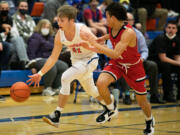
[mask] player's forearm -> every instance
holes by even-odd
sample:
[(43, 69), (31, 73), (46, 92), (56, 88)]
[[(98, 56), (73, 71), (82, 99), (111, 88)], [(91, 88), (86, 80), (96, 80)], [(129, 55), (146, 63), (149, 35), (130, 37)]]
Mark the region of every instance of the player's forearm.
[(107, 48), (104, 44), (104, 46), (100, 44), (99, 44), (92, 40), (93, 41), (89, 41), (91, 45), (95, 47), (98, 51), (98, 53), (100, 53), (104, 54), (113, 59), (115, 59), (119, 57), (120, 55), (117, 51)]
[(54, 59), (54, 58), (50, 56), (47, 60), (45, 64), (40, 71), (41, 71), (42, 75), (46, 74), (54, 65), (56, 63), (57, 59)]

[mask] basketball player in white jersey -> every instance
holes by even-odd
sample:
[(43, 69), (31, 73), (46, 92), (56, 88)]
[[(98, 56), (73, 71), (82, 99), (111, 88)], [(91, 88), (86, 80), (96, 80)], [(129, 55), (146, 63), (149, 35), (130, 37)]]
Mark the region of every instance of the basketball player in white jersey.
[[(62, 87), (59, 94), (59, 101), (58, 106), (54, 112), (47, 117), (43, 117), (43, 120), (49, 124), (54, 126), (57, 127), (59, 126), (59, 120), (62, 112), (67, 101), (68, 97), (70, 93), (70, 84), (73, 80), (77, 79), (83, 87), (86, 92), (90, 95), (98, 100), (103, 104), (105, 105), (104, 101), (102, 99), (99, 95), (97, 88), (94, 83), (93, 78), (93, 71), (97, 68), (98, 62), (98, 57), (96, 53), (92, 51), (86, 49), (81, 46), (77, 45), (83, 41), (83, 32), (88, 31), (89, 31), (89, 33), (93, 35), (91, 32), (85, 25), (81, 24), (74, 23), (74, 21), (76, 17), (76, 10), (73, 6), (63, 5), (58, 11), (58, 24), (60, 28), (55, 37), (54, 48), (51, 55), (48, 59), (47, 61), (40, 71), (36, 74), (29, 76), (31, 78), (26, 82), (30, 82), (30, 86), (33, 82), (35, 86), (39, 86), (39, 83), (43, 75), (49, 71), (53, 66), (58, 59), (60, 53), (62, 48), (62, 45), (65, 45), (70, 48), (71, 52), (71, 56), (72, 66), (63, 73), (61, 80)], [(118, 112), (116, 106), (115, 111), (111, 117), (115, 116)], [(94, 38), (96, 39), (95, 35)]]

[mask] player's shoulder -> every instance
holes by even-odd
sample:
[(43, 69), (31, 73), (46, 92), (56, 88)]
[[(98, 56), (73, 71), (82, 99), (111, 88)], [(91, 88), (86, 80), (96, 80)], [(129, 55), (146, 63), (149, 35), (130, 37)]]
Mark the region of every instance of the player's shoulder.
[(132, 35), (136, 35), (135, 30), (134, 32), (133, 28), (129, 27), (126, 27), (124, 34), (130, 35), (134, 36)]

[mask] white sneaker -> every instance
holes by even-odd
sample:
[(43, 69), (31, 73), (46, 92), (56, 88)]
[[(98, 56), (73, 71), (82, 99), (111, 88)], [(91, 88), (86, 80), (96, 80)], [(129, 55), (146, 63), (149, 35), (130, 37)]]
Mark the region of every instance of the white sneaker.
[(44, 89), (42, 93), (43, 96), (54, 96), (55, 94), (55, 92), (51, 89), (53, 88), (49, 87), (45, 89)]

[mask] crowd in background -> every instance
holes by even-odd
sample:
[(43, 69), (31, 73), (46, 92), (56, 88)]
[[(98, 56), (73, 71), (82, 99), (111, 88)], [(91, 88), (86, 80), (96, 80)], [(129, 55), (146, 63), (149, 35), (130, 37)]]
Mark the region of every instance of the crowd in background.
[[(65, 4), (69, 4), (77, 8), (78, 12), (76, 22), (78, 22), (86, 24), (96, 36), (100, 37), (108, 33), (106, 22), (106, 18), (105, 9), (113, 0), (37, 0), (8, 0), (4, 1), (0, 0), (0, 66), (2, 70), (27, 69), (31, 69), (33, 74), (34, 73), (38, 72), (49, 57), (53, 48), (54, 42), (54, 36), (59, 28), (58, 26), (56, 14), (58, 8)], [(179, 84), (180, 70), (180, 18), (179, 14), (180, 12), (177, 4), (169, 1), (170, 0), (114, 0), (115, 1), (122, 3), (129, 13), (127, 23), (132, 25), (137, 35), (138, 43), (138, 50), (144, 63), (144, 67), (150, 81), (150, 90), (151, 96), (150, 101), (153, 103), (165, 103), (164, 100), (168, 102), (176, 102), (177, 99), (180, 99), (180, 88)], [(71, 65), (70, 58), (70, 54), (67, 48), (64, 47), (58, 61), (55, 65), (44, 77), (44, 85), (45, 87), (42, 94), (46, 96), (48, 95), (52, 96), (59, 93), (58, 92), (61, 86), (60, 81), (62, 73)], [(154, 31), (160, 31), (163, 33), (147, 44), (147, 21), (154, 18), (156, 19), (156, 27)], [(131, 100), (129, 91), (130, 87), (126, 86), (123, 78), (111, 86), (111, 90), (124, 89), (124, 93), (123, 102), (126, 104), (131, 104)], [(42, 14), (39, 18), (31, 16), (32, 9), (35, 2), (44, 2), (44, 9)], [(163, 81), (163, 89), (164, 95), (162, 100), (158, 90), (158, 79), (160, 73)], [(106, 63), (108, 58), (106, 56), (99, 54), (100, 58), (99, 67), (101, 70)], [(173, 84), (177, 83), (176, 88), (178, 93), (174, 94)], [(175, 74), (177, 81), (174, 81), (170, 75)], [(107, 40), (107, 44), (111, 47), (111, 43)]]

